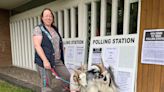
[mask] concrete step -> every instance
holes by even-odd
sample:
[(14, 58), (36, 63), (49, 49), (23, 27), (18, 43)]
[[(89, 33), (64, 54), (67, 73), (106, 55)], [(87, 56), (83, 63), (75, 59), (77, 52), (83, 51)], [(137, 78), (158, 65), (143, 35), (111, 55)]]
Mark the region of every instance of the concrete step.
[[(4, 80), (15, 85), (16, 85), (27, 88), (31, 89), (35, 92), (41, 92), (41, 86), (40, 88), (41, 83), (40, 82), (40, 78), (37, 72), (35, 71), (30, 70), (26, 69), (13, 66), (9, 66), (7, 67), (1, 67), (0, 70), (0, 79)], [(54, 89), (52, 90), (55, 92), (63, 92), (64, 86), (62, 85), (60, 80), (56, 80), (54, 76), (54, 79), (52, 81)], [(66, 91), (64, 91), (65, 92), (69, 92), (68, 90)]]

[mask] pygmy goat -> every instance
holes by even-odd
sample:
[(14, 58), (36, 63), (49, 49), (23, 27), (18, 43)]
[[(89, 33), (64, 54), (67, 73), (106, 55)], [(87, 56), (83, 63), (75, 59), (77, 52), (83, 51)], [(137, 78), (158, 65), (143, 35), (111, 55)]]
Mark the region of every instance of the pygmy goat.
[(85, 66), (81, 66), (79, 69), (75, 70), (74, 71), (71, 75), (70, 80), (70, 91), (73, 92), (86, 92), (87, 81), (86, 80), (86, 71), (84, 67)]
[(115, 81), (113, 72), (112, 71), (110, 66), (107, 70), (104, 66), (103, 63), (101, 64), (96, 64), (91, 66), (91, 68), (87, 73), (87, 77), (88, 83), (87, 92), (117, 92), (117, 90), (118, 86), (117, 86)]

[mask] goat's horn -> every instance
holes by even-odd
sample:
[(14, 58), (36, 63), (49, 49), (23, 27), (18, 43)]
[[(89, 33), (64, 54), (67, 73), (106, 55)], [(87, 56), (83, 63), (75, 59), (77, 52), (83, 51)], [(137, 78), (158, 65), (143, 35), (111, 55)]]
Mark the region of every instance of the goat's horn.
[(104, 68), (105, 68), (102, 56), (101, 58), (101, 63)]
[(84, 67), (81, 61), (81, 69), (79, 70), (84, 71)]
[(106, 70), (102, 59), (101, 57), (101, 63), (96, 65), (100, 68), (101, 73), (102, 73)]
[(74, 70), (78, 75), (82, 72), (79, 70)]
[(97, 65), (100, 69), (101, 73), (102, 73), (107, 70), (105, 68), (103, 65), (104, 64), (97, 64)]
[(86, 68), (86, 65), (84, 63), (81, 67), (81, 71), (84, 72), (85, 72)]

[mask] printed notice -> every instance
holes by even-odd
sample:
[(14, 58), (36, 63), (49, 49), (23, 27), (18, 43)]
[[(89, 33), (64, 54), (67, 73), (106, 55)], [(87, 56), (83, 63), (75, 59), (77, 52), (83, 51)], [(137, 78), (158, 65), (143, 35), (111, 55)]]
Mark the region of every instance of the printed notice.
[(64, 46), (64, 56), (65, 64), (68, 69), (70, 73), (75, 69), (79, 68), (81, 65), (82, 64), (84, 64), (86, 58), (85, 57), (85, 50), (86, 52), (85, 47), (85, 42), (87, 42), (83, 39), (79, 38), (75, 39), (65, 39), (63, 40)]
[(101, 63), (101, 60), (102, 56), (101, 58), (102, 48), (93, 48), (92, 61), (93, 64), (96, 64)]
[(107, 67), (111, 66), (112, 68), (116, 68), (118, 64), (118, 60), (119, 56), (118, 48), (103, 48), (103, 50), (102, 54), (105, 67)]
[(79, 66), (83, 63), (84, 59), (84, 47), (82, 46), (77, 46), (76, 49), (76, 54), (75, 59), (76, 57), (76, 62)]
[(130, 72), (122, 71), (118, 71), (117, 77), (116, 81), (119, 87), (119, 92), (133, 92), (131, 91), (132, 89), (132, 81), (131, 83), (132, 79), (131, 74)]
[(74, 60), (74, 48), (76, 47), (72, 46), (67, 46), (65, 49), (65, 57), (68, 63), (69, 62), (73, 62)]
[(149, 64), (155, 64), (164, 65), (164, 28), (163, 30), (159, 29), (161, 30), (145, 30), (144, 33), (142, 48), (142, 57), (141, 59), (142, 63)]

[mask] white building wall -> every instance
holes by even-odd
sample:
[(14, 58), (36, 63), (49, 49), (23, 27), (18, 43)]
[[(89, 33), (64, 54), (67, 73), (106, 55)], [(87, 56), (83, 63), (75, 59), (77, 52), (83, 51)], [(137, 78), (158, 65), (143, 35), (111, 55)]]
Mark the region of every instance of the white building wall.
[[(101, 36), (105, 36), (106, 30), (106, 13), (107, 9), (105, 4), (108, 0), (58, 0), (33, 9), (32, 9), (14, 16), (10, 17), (10, 22), (11, 40), (13, 65), (16, 66), (33, 70), (36, 70), (34, 62), (34, 51), (32, 39), (33, 28), (40, 23), (40, 19), (39, 17), (41, 13), (44, 8), (50, 8), (56, 13), (55, 16), (58, 16), (58, 20), (55, 19), (55, 25), (59, 24), (58, 25), (59, 31), (62, 36), (64, 39), (69, 38), (87, 38), (88, 30), (88, 19), (87, 21), (88, 15), (88, 4), (91, 4), (91, 37), (97, 36), (96, 35), (96, 25), (97, 20), (96, 18), (97, 14), (96, 7), (97, 2), (100, 1), (101, 3), (101, 15), (100, 19), (101, 23), (100, 22), (101, 32)], [(116, 31), (117, 29), (117, 16), (116, 18), (117, 12), (117, 7), (118, 2), (115, 2), (119, 0), (112, 0), (112, 11), (112, 27), (111, 35), (109, 36), (117, 35)], [(127, 1), (125, 0), (125, 11), (127, 11), (128, 11), (127, 13), (125, 12), (124, 21), (124, 28), (123, 33), (125, 33), (121, 35), (128, 35), (129, 30), (125, 28), (129, 26), (129, 3), (130, 2), (135, 2), (138, 0), (129, 0)], [(76, 37), (75, 31), (77, 31), (76, 28), (75, 8), (78, 8), (78, 21), (77, 19), (78, 25), (78, 37)], [(68, 24), (68, 20), (70, 17), (71, 25), (70, 27)], [(68, 15), (68, 9), (70, 9), (70, 16), (69, 18)], [(68, 38), (69, 32), (71, 32), (71, 36), (69, 37)]]

